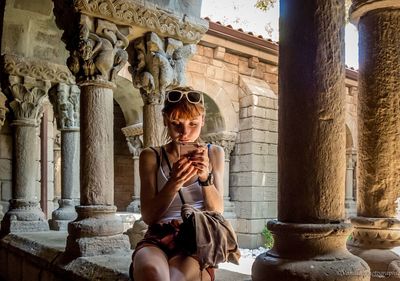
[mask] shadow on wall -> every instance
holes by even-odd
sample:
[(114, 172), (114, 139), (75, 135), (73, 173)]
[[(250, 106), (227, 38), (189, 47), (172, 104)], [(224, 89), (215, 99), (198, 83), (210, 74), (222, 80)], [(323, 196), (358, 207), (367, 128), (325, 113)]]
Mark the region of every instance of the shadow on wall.
[(219, 109), (217, 105), (209, 96), (205, 95), (204, 97), (206, 110), (206, 116), (205, 125), (202, 131), (202, 134), (205, 135), (211, 133), (215, 133), (225, 131), (225, 121), (221, 114)]

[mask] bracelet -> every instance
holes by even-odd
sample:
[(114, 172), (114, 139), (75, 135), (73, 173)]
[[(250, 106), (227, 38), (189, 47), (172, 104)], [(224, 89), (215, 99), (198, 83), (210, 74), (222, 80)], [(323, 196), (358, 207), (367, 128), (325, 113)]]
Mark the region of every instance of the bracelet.
[(199, 184), (202, 186), (210, 186), (214, 184), (214, 177), (212, 173), (210, 172), (207, 179), (204, 181), (200, 181), (202, 180), (198, 179)]

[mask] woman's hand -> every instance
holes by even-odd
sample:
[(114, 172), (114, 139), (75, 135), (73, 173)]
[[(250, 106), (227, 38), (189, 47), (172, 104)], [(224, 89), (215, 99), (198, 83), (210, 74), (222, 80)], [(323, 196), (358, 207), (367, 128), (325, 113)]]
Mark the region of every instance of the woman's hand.
[(209, 162), (208, 151), (207, 147), (202, 147), (197, 149), (195, 153), (193, 153), (190, 157), (192, 164), (197, 170), (197, 174), (200, 181), (206, 181), (209, 175), (210, 170), (209, 167), (210, 166)]
[(192, 161), (187, 158), (189, 157), (183, 157), (173, 164), (172, 169), (170, 173), (170, 176), (169, 181), (175, 183), (178, 191), (181, 187), (182, 189), (183, 184), (193, 177), (193, 176), (197, 174), (197, 169), (196, 167), (192, 165)]

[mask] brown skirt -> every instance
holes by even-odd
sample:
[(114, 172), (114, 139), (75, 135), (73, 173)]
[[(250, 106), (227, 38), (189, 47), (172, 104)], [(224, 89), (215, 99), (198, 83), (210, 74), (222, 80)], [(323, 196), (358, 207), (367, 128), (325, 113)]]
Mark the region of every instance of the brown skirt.
[[(173, 220), (169, 223), (157, 224), (149, 226), (148, 230), (145, 235), (143, 239), (137, 244), (134, 251), (132, 255), (132, 262), (129, 269), (129, 274), (132, 281), (133, 279), (133, 263), (135, 255), (140, 249), (148, 246), (157, 247), (162, 250), (165, 254), (168, 260), (175, 256), (180, 255), (185, 255), (185, 251), (176, 244), (176, 238), (179, 231), (179, 227), (180, 223), (178, 220)], [(211, 281), (215, 280), (215, 268), (207, 268), (205, 269), (211, 277)], [(196, 256), (191, 255), (194, 259), (198, 260)]]

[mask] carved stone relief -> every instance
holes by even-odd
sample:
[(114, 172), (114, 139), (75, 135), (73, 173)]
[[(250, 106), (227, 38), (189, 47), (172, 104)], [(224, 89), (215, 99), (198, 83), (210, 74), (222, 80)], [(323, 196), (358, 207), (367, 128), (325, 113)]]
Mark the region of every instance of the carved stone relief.
[(0, 91), (0, 130), (4, 123), (6, 116), (7, 109), (5, 104), (7, 99), (5, 95)]
[(118, 24), (131, 26), (135, 28), (138, 27), (155, 32), (162, 36), (174, 37), (185, 43), (197, 43), (208, 29), (208, 21), (197, 18), (192, 18), (185, 15), (176, 15), (162, 10), (152, 3), (145, 1), (138, 1), (134, 0), (128, 1), (89, 0), (78, 0), (74, 1), (75, 9), (82, 13), (95, 17), (107, 19)]
[(78, 49), (72, 50), (71, 55), (67, 61), (67, 65), (72, 72), (78, 79), (78, 84), (86, 84), (92, 82), (107, 84), (112, 87), (118, 72), (128, 60), (128, 55), (125, 50), (129, 43), (126, 37), (115, 24), (104, 20), (91, 18), (85, 15), (81, 15), (80, 22)]
[(122, 133), (123, 132), (126, 138), (129, 150), (133, 157), (138, 157), (144, 147), (141, 138), (143, 134), (143, 127), (142, 123), (138, 123), (124, 128), (122, 128)]
[(43, 104), (47, 97), (47, 92), (50, 87), (50, 81), (40, 81), (27, 77), (9, 76), (9, 81), (10, 85), (9, 88), (13, 98), (10, 104), (14, 117), (13, 124), (22, 123), (34, 126), (37, 126), (43, 109)]
[(231, 132), (222, 132), (218, 133), (211, 133), (200, 137), (204, 140), (204, 141), (221, 146), (224, 150), (225, 154), (225, 160), (229, 160), (230, 156), (235, 144), (237, 133)]
[(10, 75), (19, 76), (28, 76), (35, 79), (45, 81), (49, 81), (54, 83), (58, 83), (75, 84), (75, 78), (71, 73), (66, 66), (55, 64), (40, 60), (29, 58), (21, 57), (14, 55), (6, 54), (3, 56), (4, 66), (4, 72)]
[(130, 69), (134, 86), (141, 89), (141, 93), (145, 103), (150, 104), (158, 104), (162, 102), (163, 94), (169, 88), (180, 86), (185, 84), (185, 68), (187, 62), (195, 52), (196, 48), (194, 44), (184, 44), (180, 41), (170, 38), (162, 38), (153, 32), (149, 32), (143, 37), (138, 38), (133, 42), (134, 52)]
[(79, 113), (80, 109), (79, 104), (79, 100), (80, 90), (78, 86), (74, 85), (69, 85), (61, 83), (57, 85), (57, 87), (52, 89), (49, 94), (49, 98), (53, 106), (55, 116), (57, 120), (57, 126), (58, 130), (73, 129), (79, 129)]

